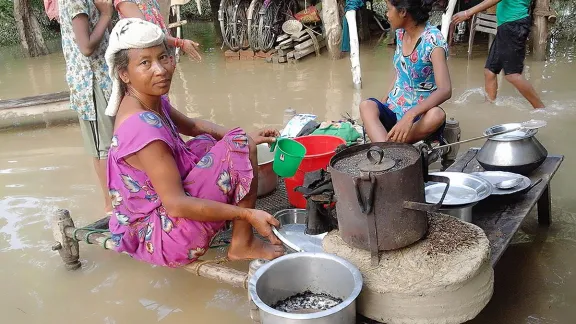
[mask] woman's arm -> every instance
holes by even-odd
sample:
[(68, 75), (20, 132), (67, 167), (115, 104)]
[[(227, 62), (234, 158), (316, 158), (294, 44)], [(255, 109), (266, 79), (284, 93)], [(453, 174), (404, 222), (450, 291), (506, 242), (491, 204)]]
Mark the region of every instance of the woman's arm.
[(393, 89), (395, 85), (397, 76), (396, 73), (395, 69), (393, 67), (393, 75), (391, 83), (387, 92), (384, 97), (383, 97), (381, 101), (382, 103), (386, 103), (390, 93)]
[(128, 1), (122, 1), (117, 4), (116, 7), (123, 17), (128, 18), (139, 18), (145, 20), (145, 16), (144, 15), (138, 6), (138, 5), (132, 2)]
[[(166, 36), (166, 40), (169, 46), (181, 48), (184, 52), (190, 55), (197, 60), (201, 60), (201, 56), (198, 52), (197, 48), (199, 44), (190, 40), (186, 39), (181, 39), (175, 38), (168, 34)], [(117, 4), (117, 9), (124, 17), (131, 18), (139, 18), (145, 20), (145, 16), (140, 9), (135, 3), (128, 1), (122, 1)]]
[(193, 119), (186, 116), (180, 112), (176, 109), (172, 108), (170, 111), (170, 117), (175, 124), (178, 130), (181, 134), (194, 137), (203, 134), (207, 134), (212, 136), (217, 140), (221, 140), (224, 136), (229, 130), (219, 125), (203, 120), (195, 118)]
[(187, 196), (183, 188), (180, 174), (171, 150), (167, 144), (159, 140), (152, 142), (130, 157), (126, 158), (126, 162), (135, 167), (144, 171), (149, 178), (159, 197), (170, 216), (175, 217), (181, 217), (199, 221), (221, 221), (239, 219), (248, 220), (251, 214), (249, 209), (203, 199), (200, 199)]
[(83, 10), (80, 6), (76, 6), (73, 2), (70, 8), (63, 8), (60, 10), (72, 10), (72, 26), (75, 40), (81, 52), (84, 56), (91, 56), (99, 45), (111, 21), (113, 11), (112, 0), (95, 0), (94, 3), (100, 14), (98, 22), (91, 33), (90, 28), (88, 13)]
[(484, 0), (484, 1), (477, 5), (469, 9), (462, 12), (459, 12), (452, 17), (452, 21), (454, 24), (458, 24), (469, 19), (474, 15), (481, 12), (485, 11), (487, 9), (492, 7), (502, 1), (503, 0)]

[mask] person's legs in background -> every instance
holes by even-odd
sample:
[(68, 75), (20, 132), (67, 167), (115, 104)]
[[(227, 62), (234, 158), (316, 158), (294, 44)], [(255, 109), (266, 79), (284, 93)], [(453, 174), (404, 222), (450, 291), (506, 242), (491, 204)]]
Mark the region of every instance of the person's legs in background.
[(487, 99), (491, 102), (495, 101), (497, 97), (498, 87), (497, 74), (486, 68), (484, 71), (485, 81), (485, 91)]
[(80, 127), (86, 151), (92, 156), (94, 168), (96, 172), (104, 198), (104, 212), (109, 215), (112, 211), (112, 206), (108, 191), (107, 180), (107, 163), (108, 151), (112, 141), (114, 122), (114, 118), (107, 116), (104, 112), (107, 105), (107, 101), (105, 95), (94, 80), (94, 99), (96, 114), (96, 120), (91, 121), (80, 119)]
[(531, 26), (531, 19), (529, 17), (501, 25), (498, 30), (497, 39), (499, 34), (501, 39), (500, 47), (502, 67), (505, 73), (506, 80), (512, 84), (530, 103), (534, 109), (545, 108), (536, 91), (528, 81), (524, 78), (523, 73), (527, 39), (529, 35)]

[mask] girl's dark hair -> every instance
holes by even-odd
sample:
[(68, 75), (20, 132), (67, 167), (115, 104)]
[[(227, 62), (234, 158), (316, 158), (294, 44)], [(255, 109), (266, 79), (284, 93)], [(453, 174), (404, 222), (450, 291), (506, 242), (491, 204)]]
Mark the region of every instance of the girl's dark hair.
[(430, 13), (432, 10), (433, 5), (438, 1), (436, 0), (389, 0), (390, 4), (394, 6), (398, 11), (405, 10), (412, 18), (418, 25), (424, 24), (430, 17)]
[[(128, 52), (128, 50), (124, 49), (125, 50), (121, 50), (114, 55), (114, 65), (118, 74), (119, 75), (122, 70), (127, 69), (129, 61)], [(121, 92), (122, 95), (126, 94), (127, 90), (127, 85), (121, 80), (123, 79), (119, 79), (120, 86)]]

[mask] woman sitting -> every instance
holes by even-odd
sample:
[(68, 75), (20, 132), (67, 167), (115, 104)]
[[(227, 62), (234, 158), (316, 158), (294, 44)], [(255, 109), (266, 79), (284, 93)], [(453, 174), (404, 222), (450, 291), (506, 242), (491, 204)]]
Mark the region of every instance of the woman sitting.
[(393, 60), (395, 71), (388, 95), (381, 101), (371, 98), (361, 103), (360, 108), (361, 116), (367, 133), (372, 142), (382, 142), (389, 141), (409, 143), (415, 143), (421, 140), (429, 139), (442, 142), (446, 115), (439, 105), (451, 98), (451, 82), (447, 65), (448, 49), (447, 44), (438, 28), (428, 23), (429, 15), (435, 0), (387, 0), (387, 16), (392, 28), (396, 30), (397, 45)]
[[(137, 259), (158, 265), (177, 267), (192, 262), (205, 253), (212, 238), (229, 220), (233, 221), (232, 240), (228, 253), (230, 260), (262, 258), (272, 259), (282, 255), (284, 250), (277, 237), (272, 234), (271, 227), (279, 225), (276, 219), (266, 212), (254, 209), (257, 195), (257, 158), (256, 143), (273, 142), (278, 133), (274, 130), (260, 131), (249, 137), (239, 128), (228, 130), (204, 120), (191, 119), (174, 109), (163, 96), (169, 92), (174, 66), (166, 47), (165, 34), (154, 24), (137, 18), (121, 19), (112, 31), (106, 57), (113, 83), (113, 90), (106, 114), (116, 117), (114, 134), (108, 160), (108, 184), (114, 210), (109, 226), (118, 252), (126, 252)], [(267, 243), (253, 236), (253, 228), (271, 242)], [(186, 143), (179, 134), (196, 137)]]

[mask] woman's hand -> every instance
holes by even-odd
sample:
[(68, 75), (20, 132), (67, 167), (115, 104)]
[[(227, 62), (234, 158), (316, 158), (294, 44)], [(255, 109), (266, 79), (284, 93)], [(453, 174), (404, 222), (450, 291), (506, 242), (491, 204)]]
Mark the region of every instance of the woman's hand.
[(190, 55), (194, 60), (200, 61), (202, 58), (198, 51), (199, 43), (197, 43), (191, 40), (185, 39), (184, 38), (183, 43), (183, 44), (181, 48), (185, 53)]
[(456, 25), (460, 23), (469, 19), (470, 17), (467, 10), (464, 11), (460, 12), (459, 12), (453, 15), (452, 19), (452, 23), (453, 23)]
[(273, 144), (276, 140), (276, 138), (280, 136), (280, 134), (278, 130), (270, 128), (266, 128), (268, 129), (263, 129), (253, 132), (249, 134), (248, 135), (255, 141), (256, 145), (264, 143)]
[(268, 239), (272, 244), (279, 245), (283, 243), (274, 235), (271, 226), (278, 227), (280, 224), (278, 220), (268, 213), (262, 210), (250, 209), (248, 217), (246, 219), (256, 230), (260, 235)]
[(388, 134), (388, 140), (393, 142), (406, 143), (408, 139), (411, 130), (413, 126), (414, 117), (411, 114), (407, 113), (401, 119), (390, 131)]

